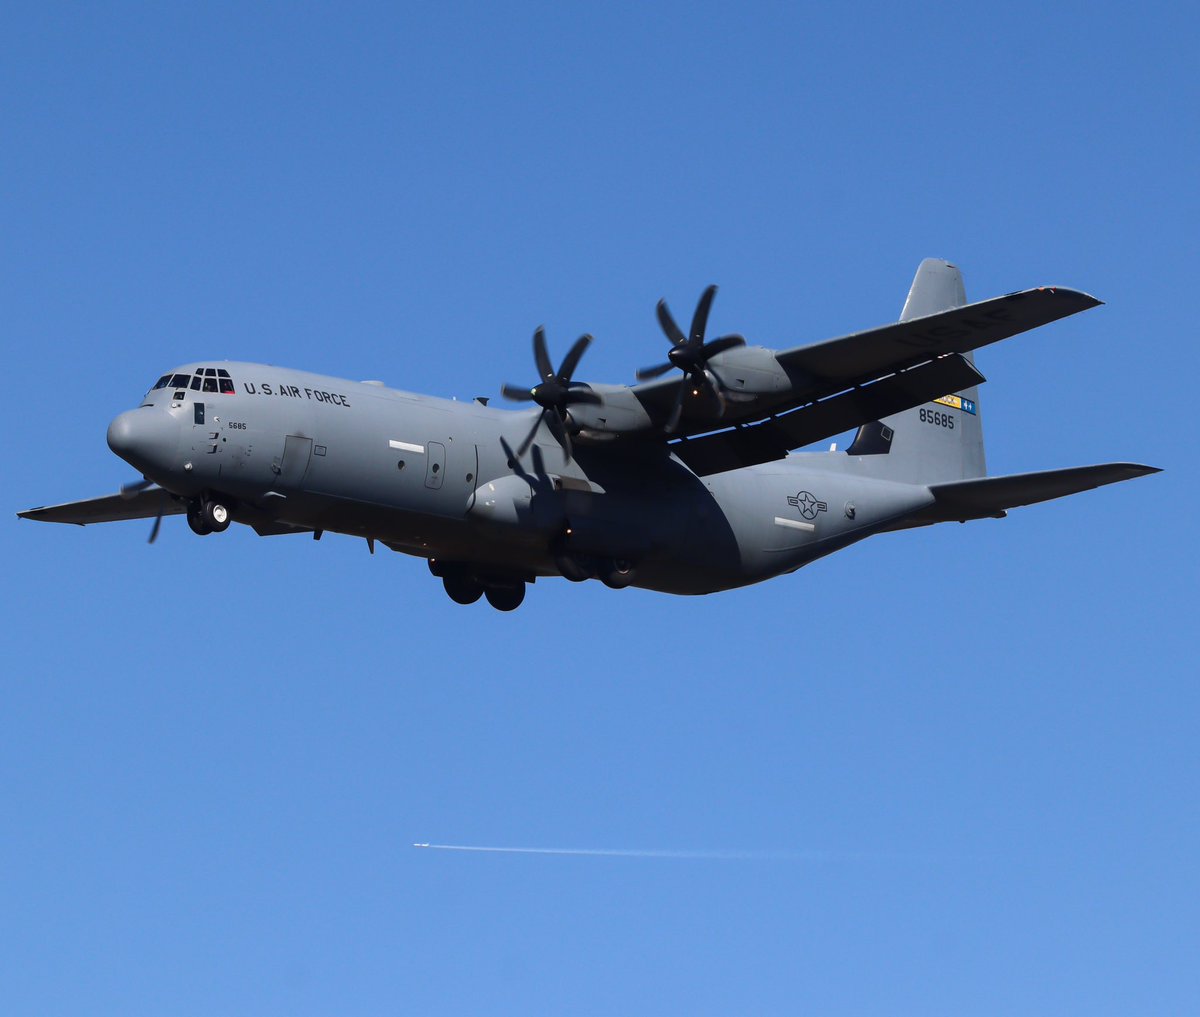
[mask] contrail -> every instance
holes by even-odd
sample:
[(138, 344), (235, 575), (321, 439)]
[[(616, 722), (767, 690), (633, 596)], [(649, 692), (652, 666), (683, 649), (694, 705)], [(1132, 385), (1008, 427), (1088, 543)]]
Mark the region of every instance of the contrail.
[(422, 849), (465, 852), (540, 855), (709, 860), (760, 860), (801, 859), (818, 860), (830, 857), (826, 852), (806, 852), (763, 850), (674, 850), (650, 849), (560, 848), (419, 843), (414, 843), (413, 847)]

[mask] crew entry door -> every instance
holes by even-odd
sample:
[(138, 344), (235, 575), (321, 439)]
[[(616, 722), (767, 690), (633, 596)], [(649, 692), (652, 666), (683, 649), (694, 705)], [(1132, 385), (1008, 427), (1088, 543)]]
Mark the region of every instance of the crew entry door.
[(195, 401), (191, 403), (193, 422), (192, 443), (193, 453), (200, 455), (214, 455), (218, 453), (221, 442), (221, 425), (213, 411), (214, 407), (207, 407), (205, 402)]
[(426, 468), (425, 487), (431, 491), (438, 492), (433, 501), (439, 514), (454, 516), (466, 511), (473, 503), (478, 467), (478, 451), (476, 446), (447, 438), (446, 442), (430, 441), (426, 443)]

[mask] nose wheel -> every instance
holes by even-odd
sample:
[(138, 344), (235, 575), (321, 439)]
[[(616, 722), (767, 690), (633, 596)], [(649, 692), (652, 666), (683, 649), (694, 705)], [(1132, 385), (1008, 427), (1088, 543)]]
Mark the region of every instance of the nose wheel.
[(194, 502), (189, 506), (186, 516), (189, 527), (198, 535), (205, 535), (216, 532), (222, 532), (227, 529), (231, 521), (231, 516), (229, 508), (223, 501), (213, 498), (207, 498), (198, 502)]

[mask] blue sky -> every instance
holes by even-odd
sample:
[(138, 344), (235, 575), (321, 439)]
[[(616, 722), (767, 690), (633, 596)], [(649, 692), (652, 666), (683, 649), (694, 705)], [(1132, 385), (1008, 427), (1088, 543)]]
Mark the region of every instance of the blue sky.
[[(0, 972), (6, 1012), (50, 1014), (796, 1014), (1184, 1013), (1198, 1009), (1197, 777), (1195, 445), (1191, 405), (1196, 367), (1196, 12), (1181, 6), (608, 5), (105, 5), (23, 4), (3, 8), (0, 300), (10, 380), (2, 408), (9, 438), (0, 721)], [(895, 319), (919, 260), (954, 259), (976, 299), (1044, 283), (1077, 286), (1107, 305), (981, 353), (983, 413), (993, 474), (1123, 459), (1165, 466), (1164, 474), (988, 521), (876, 538), (779, 581), (702, 600), (539, 582), (514, 616), (451, 604), (421, 563), (346, 539), (259, 538), (242, 527), (202, 541), (171, 519), (152, 548), (140, 522), (82, 529), (17, 522), (16, 509), (110, 492), (132, 475), (105, 447), (105, 427), (170, 366), (201, 358), (256, 359), (466, 399), (530, 380), (529, 334), (543, 322), (558, 353), (581, 331), (597, 335), (580, 375), (620, 383), (663, 353), (653, 305), (663, 295), (684, 314), (707, 283), (721, 284), (711, 326), (778, 347), (818, 340)], [(771, 857), (684, 858), (488, 855), (413, 850), (413, 841), (568, 848), (781, 852)]]

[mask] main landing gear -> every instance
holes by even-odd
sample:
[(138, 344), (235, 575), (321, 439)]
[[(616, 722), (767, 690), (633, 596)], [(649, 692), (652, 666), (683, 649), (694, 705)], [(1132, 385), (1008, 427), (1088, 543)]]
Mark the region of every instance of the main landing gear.
[(186, 515), (187, 523), (194, 533), (201, 535), (217, 532), (222, 532), (229, 527), (231, 520), (231, 512), (226, 502), (217, 498), (207, 497), (189, 504)]
[(527, 583), (522, 579), (484, 575), (478, 574), (469, 566), (431, 560), (429, 564), (432, 573), (441, 577), (447, 595), (457, 603), (465, 605), (474, 604), (484, 596), (493, 608), (505, 612), (513, 611), (523, 603)]
[(581, 582), (595, 577), (611, 589), (625, 589), (635, 580), (636, 572), (633, 563), (623, 559), (613, 558), (596, 558), (568, 553), (560, 553), (555, 556), (554, 561), (561, 574), (571, 582)]

